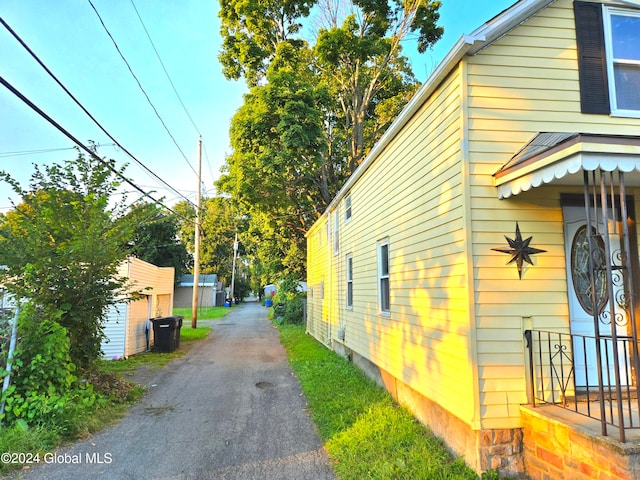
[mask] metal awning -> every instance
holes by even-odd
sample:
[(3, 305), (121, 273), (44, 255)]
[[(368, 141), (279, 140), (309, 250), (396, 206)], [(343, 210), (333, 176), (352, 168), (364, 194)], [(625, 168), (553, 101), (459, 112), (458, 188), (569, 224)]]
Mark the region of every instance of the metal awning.
[(500, 200), (546, 184), (553, 184), (583, 186), (583, 171), (601, 170), (606, 172), (623, 171), (625, 175), (627, 186), (640, 186), (640, 136), (620, 136), (573, 133), (546, 132), (539, 133), (494, 174), (495, 182)]

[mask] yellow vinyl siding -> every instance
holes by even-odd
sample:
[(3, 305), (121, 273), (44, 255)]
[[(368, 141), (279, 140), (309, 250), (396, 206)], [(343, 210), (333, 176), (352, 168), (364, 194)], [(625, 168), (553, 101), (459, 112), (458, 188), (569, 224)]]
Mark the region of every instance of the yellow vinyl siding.
[[(529, 317), (536, 327), (541, 324), (568, 328), (568, 314), (561, 210), (558, 191), (544, 195), (545, 201), (541, 201), (539, 193), (507, 201), (498, 201), (492, 174), (537, 133), (543, 131), (576, 131), (575, 120), (580, 107), (571, 2), (556, 2), (475, 56), (467, 58), (469, 163), (474, 277), (476, 334), (481, 424), (482, 428), (509, 428), (520, 426), (519, 405), (527, 402), (524, 342), (522, 338), (524, 317)], [(524, 238), (533, 237), (531, 246), (546, 249), (546, 253), (532, 256), (535, 266), (524, 265), (523, 280), (519, 280), (515, 264), (506, 265), (509, 256), (490, 249), (507, 245), (506, 236), (514, 238), (516, 220)]]
[[(472, 56), (465, 56), (350, 187), (353, 219), (344, 223), (344, 199), (336, 205), (340, 220), (340, 253), (334, 256), (332, 238), (328, 246), (318, 241), (317, 231), (324, 231), (327, 220), (333, 233), (333, 216), (324, 215), (309, 232), (309, 286), (325, 281), (325, 300), (313, 299), (308, 330), (319, 339), (337, 341), (337, 329), (346, 326), (344, 344), (477, 429), (520, 427), (519, 405), (527, 402), (524, 333), (525, 327), (569, 332), (569, 320), (561, 194), (582, 192), (582, 187), (545, 186), (499, 201), (493, 174), (539, 132), (585, 132), (599, 134), (637, 135), (637, 119), (581, 114), (572, 0), (557, 0)], [(509, 256), (491, 249), (508, 245), (505, 237), (514, 238), (517, 221), (523, 238), (532, 237), (531, 246), (547, 251), (532, 256), (534, 266), (525, 262), (521, 279)], [(389, 241), (391, 308), (388, 316), (378, 314), (377, 242), (383, 238)], [(346, 279), (344, 270), (345, 254), (352, 254), (354, 303), (351, 311), (345, 308)], [(640, 212), (638, 192), (630, 188), (627, 193), (636, 195), (636, 213)]]
[(307, 331), (321, 342), (326, 343), (328, 335), (328, 328), (327, 324), (328, 312), (325, 308), (325, 303), (328, 299), (328, 287), (327, 283), (329, 279), (329, 251), (332, 247), (330, 240), (327, 236), (327, 216), (325, 215), (311, 228), (307, 235), (308, 243), (307, 300)]
[[(340, 228), (340, 253), (326, 261), (322, 248), (317, 245), (314, 232), (328, 219), (326, 213), (309, 233), (309, 282), (316, 283), (321, 269), (326, 277), (333, 275), (337, 302), (332, 321), (332, 339), (337, 342), (337, 329), (345, 324), (345, 345), (466, 421), (471, 422), (474, 416), (472, 372), (469, 367), (468, 312), (469, 299), (467, 290), (461, 158), (460, 85), (458, 72), (454, 72), (368, 169), (350, 191), (353, 215), (349, 222), (344, 223), (344, 201), (339, 202)], [(378, 315), (378, 286), (377, 241), (388, 238), (389, 246), (391, 311), (387, 316)], [(345, 308), (346, 280), (344, 266), (346, 254), (352, 254), (354, 302), (352, 311)], [(322, 341), (322, 331), (317, 328), (319, 317), (314, 293), (314, 314), (309, 319), (309, 331)], [(333, 210), (330, 220), (333, 233)]]
[[(609, 134), (637, 134), (637, 120), (597, 115), (581, 115), (573, 11), (571, 0), (558, 0), (473, 57), (467, 57), (469, 168), (470, 175), (471, 221), (473, 232), (473, 254), (478, 363), (480, 370), (480, 397), (483, 428), (504, 428), (520, 426), (517, 405), (526, 402), (524, 352), (522, 340), (523, 317), (530, 317), (533, 327), (569, 331), (569, 323), (563, 228), (560, 193), (581, 193), (581, 189), (561, 187), (541, 187), (507, 200), (498, 200), (492, 174), (538, 132), (583, 132)], [(526, 264), (520, 281), (514, 264), (506, 265), (509, 256), (490, 249), (506, 245), (505, 235), (514, 238), (516, 220), (524, 238), (533, 237), (532, 246), (548, 252), (532, 256), (535, 266)], [(509, 394), (507, 409), (491, 405), (486, 394), (495, 387), (496, 381)], [(498, 334), (501, 340), (496, 342), (488, 340)]]

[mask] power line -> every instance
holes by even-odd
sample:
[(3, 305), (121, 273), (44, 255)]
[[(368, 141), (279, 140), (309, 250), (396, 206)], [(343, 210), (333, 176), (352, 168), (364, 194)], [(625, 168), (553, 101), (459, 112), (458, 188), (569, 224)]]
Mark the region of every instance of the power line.
[[(34, 150), (4, 152), (0, 152), (0, 158), (14, 157), (18, 156), (33, 155), (49, 153), (72, 150), (75, 148), (73, 147), (61, 147), (59, 148), (54, 148)], [(115, 146), (115, 142), (111, 144), (96, 144), (95, 147), (110, 146)]]
[[(185, 113), (189, 119), (192, 125), (200, 137), (203, 137), (199, 129), (183, 101), (164, 63), (140, 14), (133, 0), (130, 0), (133, 7), (145, 33), (168, 80), (175, 94)], [(215, 179), (206, 149), (205, 145), (203, 144), (206, 162), (210, 172), (212, 181)]]
[(199, 135), (201, 135), (200, 131), (195, 123), (193, 119), (182, 100), (170, 76), (154, 43), (147, 29), (135, 4), (133, 0), (130, 1), (142, 26), (151, 45), (155, 53), (174, 92), (191, 123)]
[(158, 118), (182, 156), (193, 172), (197, 175), (195, 170), (189, 161), (172, 134), (145, 90), (138, 78), (133, 71), (132, 68), (121, 51), (117, 43), (105, 24), (102, 18), (91, 0), (87, 0), (96, 14), (103, 28), (111, 40), (114, 46), (141, 90), (147, 101), (150, 105)]
[(102, 125), (66, 87), (56, 76), (31, 49), (17, 33), (0, 17), (0, 22), (23, 47), (49, 75), (82, 110), (111, 140), (131, 158), (146, 171), (172, 191), (191, 203), (186, 197), (156, 174), (115, 139)]
[(215, 178), (208, 155), (206, 147), (206, 144), (203, 143), (203, 148), (205, 155), (206, 162), (210, 173), (212, 178), (212, 182), (213, 182)]
[(125, 182), (143, 195), (143, 197), (149, 198), (152, 202), (163, 207), (173, 213), (179, 215), (174, 211), (165, 205), (160, 201), (156, 199), (135, 184), (107, 162), (101, 158), (93, 151), (79, 140), (31, 101), (0, 75), (0, 83), (4, 86), (28, 106), (62, 133), (92, 157), (103, 164), (111, 171)]

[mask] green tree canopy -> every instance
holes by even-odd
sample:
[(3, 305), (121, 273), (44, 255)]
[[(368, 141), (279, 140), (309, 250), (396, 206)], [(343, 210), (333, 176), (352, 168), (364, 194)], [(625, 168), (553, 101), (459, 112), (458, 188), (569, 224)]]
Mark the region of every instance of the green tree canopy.
[[(251, 89), (232, 121), (230, 130), (232, 153), (227, 157), (223, 175), (217, 183), (218, 191), (231, 195), (232, 200), (249, 214), (253, 234), (260, 243), (261, 255), (274, 254), (281, 263), (280, 269), (304, 275), (306, 256), (305, 234), (397, 115), (419, 86), (400, 44), (411, 35), (415, 35), (419, 51), (424, 51), (442, 36), (443, 28), (438, 26), (440, 2), (432, 0), (320, 0), (312, 2), (273, 0), (261, 3), (254, 0), (221, 0), (222, 33), (224, 41), (221, 58), (228, 79), (244, 77)], [(316, 39), (312, 46), (302, 36), (301, 27), (312, 13), (317, 15), (316, 29), (310, 36)], [(261, 268), (271, 271), (271, 260), (261, 257)]]
[[(233, 201), (248, 214), (252, 224), (252, 238), (259, 245), (253, 250), (258, 254), (272, 253), (288, 269), (304, 272), (304, 233), (326, 208), (332, 193), (329, 188), (328, 146), (323, 127), (322, 104), (325, 92), (312, 84), (313, 75), (309, 62), (311, 52), (307, 49), (297, 49), (285, 42), (278, 47), (278, 54), (267, 74), (268, 83), (254, 88), (245, 97), (245, 103), (233, 117), (230, 132), (233, 153), (227, 159), (224, 174), (217, 183), (218, 189), (230, 194)], [(261, 259), (266, 266), (271, 262), (266, 258)]]
[(249, 86), (256, 86), (264, 76), (275, 55), (278, 45), (287, 41), (302, 45), (302, 40), (294, 38), (302, 29), (302, 20), (307, 17), (316, 0), (220, 0), (221, 33), (223, 42), (219, 57), (225, 76), (230, 79), (237, 79), (244, 77)]
[(411, 34), (417, 33), (418, 51), (423, 52), (443, 35), (443, 28), (436, 25), (439, 15), (440, 2), (429, 0), (392, 0), (383, 2), (370, 0), (354, 0), (350, 8), (346, 7), (343, 20), (338, 15), (324, 16), (325, 24), (319, 29), (314, 51), (317, 69), (321, 72), (322, 81), (327, 87), (338, 108), (335, 114), (347, 140), (348, 172), (352, 173), (418, 87), (407, 59), (403, 56), (401, 43)]
[(62, 311), (59, 322), (66, 330), (70, 339), (70, 352), (73, 362), (80, 367), (88, 366), (99, 356), (103, 332), (103, 321), (109, 305), (116, 303), (125, 292), (126, 279), (118, 277), (118, 267), (128, 253), (124, 247), (133, 235), (135, 225), (127, 218), (125, 200), (113, 202), (120, 184), (115, 174), (116, 166), (114, 160), (103, 160), (80, 153), (76, 160), (41, 168), (35, 167), (28, 189), (23, 189), (13, 177), (4, 171), (0, 175), (22, 198), (22, 202), (0, 218), (0, 262), (8, 268), (1, 273), (4, 286), (17, 298), (30, 300), (33, 304)]
[[(202, 211), (200, 219), (201, 229), (201, 249), (200, 256), (201, 270), (203, 274), (215, 273), (221, 281), (230, 284), (233, 259), (233, 246), (236, 233), (246, 230), (246, 220), (239, 212), (238, 208), (232, 203), (228, 197), (203, 198), (202, 205)], [(184, 201), (174, 205), (174, 211), (180, 214), (183, 219), (188, 219), (181, 222), (179, 232), (179, 237), (186, 245), (189, 250), (193, 252), (194, 248), (195, 228), (195, 209)], [(243, 243), (239, 242), (241, 249), (240, 254), (244, 253)]]
[(142, 202), (134, 205), (128, 215), (138, 226), (128, 244), (132, 255), (140, 259), (160, 267), (174, 267), (176, 281), (189, 270), (192, 260), (184, 244), (178, 236), (179, 226), (180, 224), (176, 214), (168, 213), (158, 205)]

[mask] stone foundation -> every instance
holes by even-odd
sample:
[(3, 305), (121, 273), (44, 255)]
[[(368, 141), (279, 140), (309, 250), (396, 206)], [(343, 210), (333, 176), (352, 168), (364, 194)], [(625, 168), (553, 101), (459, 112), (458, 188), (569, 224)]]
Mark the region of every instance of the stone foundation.
[(522, 429), (486, 430), (474, 430), (467, 424), (434, 402), (428, 399), (404, 383), (378, 367), (373, 363), (334, 340), (333, 347), (336, 352), (350, 360), (380, 385), (388, 390), (394, 399), (408, 410), (437, 436), (442, 439), (452, 452), (463, 457), (466, 463), (479, 474), (489, 470), (496, 470), (503, 476), (514, 478), (522, 477), (524, 472), (523, 443)]

